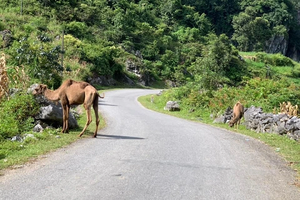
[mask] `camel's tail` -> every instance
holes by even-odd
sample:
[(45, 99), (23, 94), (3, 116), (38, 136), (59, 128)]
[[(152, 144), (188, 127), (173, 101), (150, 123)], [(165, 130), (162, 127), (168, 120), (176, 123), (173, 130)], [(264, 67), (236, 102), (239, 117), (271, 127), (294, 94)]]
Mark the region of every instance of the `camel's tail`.
[(104, 98), (105, 97), (105, 93), (104, 92), (102, 97), (98, 92), (99, 99), (100, 98)]

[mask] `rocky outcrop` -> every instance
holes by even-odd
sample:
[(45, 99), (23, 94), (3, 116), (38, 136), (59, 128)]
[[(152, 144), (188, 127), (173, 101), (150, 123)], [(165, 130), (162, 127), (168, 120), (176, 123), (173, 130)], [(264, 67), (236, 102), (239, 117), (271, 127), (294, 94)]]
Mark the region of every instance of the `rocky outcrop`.
[[(296, 42), (293, 41), (288, 42), (290, 43), (289, 48), (288, 46), (288, 50), (286, 54), (283, 54), (298, 62), (300, 61), (300, 50), (296, 48), (293, 44)], [(297, 13), (297, 17), (296, 17), (298, 25), (300, 26), (300, 9), (298, 9)], [(299, 30), (298, 33), (294, 33), (298, 35), (299, 35)]]
[(126, 70), (131, 73), (132, 73), (138, 77), (141, 77), (140, 70), (138, 64), (131, 59), (127, 59), (125, 62)]
[(118, 83), (112, 78), (108, 78), (104, 76), (96, 76), (88, 78), (88, 82), (93, 85), (99, 85), (108, 86), (115, 85)]
[[(258, 133), (270, 133), (282, 135), (286, 135), (290, 138), (296, 140), (300, 140), (300, 118), (286, 114), (285, 113), (281, 114), (264, 113), (262, 108), (252, 106), (245, 109), (243, 125), (244, 124), (248, 130), (249, 129)], [(214, 123), (227, 123), (229, 119), (225, 120), (225, 116), (229, 116), (230, 111), (226, 111), (223, 115), (215, 119)]]
[(275, 133), (281, 135), (288, 135), (291, 139), (298, 140), (300, 139), (300, 119), (297, 117), (288, 115), (284, 113), (285, 114), (280, 114), (264, 113), (261, 108), (257, 108), (253, 106), (249, 107), (251, 108), (248, 108), (244, 115), (245, 124), (246, 128), (250, 129), (259, 133)]
[(266, 45), (267, 47), (266, 52), (269, 53), (282, 53), (280, 54), (285, 55), (287, 54), (288, 46), (288, 42), (287, 38), (284, 37), (286, 36), (274, 36), (269, 40), (267, 41)]
[(219, 116), (218, 117), (214, 119), (213, 123), (226, 123), (230, 121), (233, 116), (233, 109), (230, 107), (228, 107), (223, 115)]

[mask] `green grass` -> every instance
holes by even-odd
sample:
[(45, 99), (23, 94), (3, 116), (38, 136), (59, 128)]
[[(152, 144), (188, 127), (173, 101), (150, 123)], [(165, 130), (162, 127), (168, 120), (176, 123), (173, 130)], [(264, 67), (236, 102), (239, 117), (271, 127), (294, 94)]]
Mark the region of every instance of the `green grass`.
[(143, 96), (138, 99), (141, 104), (147, 108), (153, 110), (163, 113), (182, 118), (190, 120), (197, 121), (201, 120), (201, 122), (207, 124), (225, 129), (249, 136), (257, 139), (263, 142), (269, 146), (277, 153), (282, 156), (291, 167), (298, 172), (298, 181), (300, 181), (300, 143), (296, 141), (290, 139), (286, 136), (281, 136), (276, 134), (258, 133), (249, 130), (244, 127), (246, 126), (241, 125), (238, 130), (231, 128), (226, 124), (214, 124), (212, 119), (210, 117), (210, 112), (207, 110), (202, 110), (200, 114), (196, 112), (189, 112), (183, 109), (183, 110), (175, 112), (170, 112), (163, 109), (165, 102), (161, 102), (159, 96), (154, 96), (154, 100), (151, 104), (151, 95)]
[[(300, 74), (300, 65), (299, 63), (292, 60), (291, 60), (294, 66), (275, 66), (268, 64), (267, 65), (270, 66), (272, 79), (273, 78), (280, 78), (285, 77), (295, 84), (300, 85), (300, 78), (299, 80)], [(266, 77), (267, 71), (266, 64), (262, 62), (255, 60), (255, 61), (250, 57), (255, 57), (259, 53), (257, 52), (239, 52), (240, 55), (243, 56), (248, 65), (248, 68), (251, 72), (253, 76), (258, 77)], [(267, 54), (266, 53), (267, 57), (271, 57), (274, 55), (272, 54)]]
[(242, 56), (254, 56), (258, 53), (256, 52), (241, 52), (240, 50), (239, 54)]
[[(33, 133), (37, 139), (33, 139), (29, 138), (22, 142), (17, 142), (7, 141), (0, 143), (0, 170), (12, 167), (12, 168), (17, 167), (29, 161), (35, 160), (39, 156), (50, 152), (54, 150), (59, 148), (64, 147), (80, 139), (85, 138), (92, 137), (95, 129), (95, 120), (93, 115), (93, 120), (81, 138), (77, 137), (82, 130), (86, 122), (86, 114), (84, 111), (78, 121), (79, 128), (71, 130), (69, 134), (65, 134), (61, 133), (61, 129), (52, 129), (46, 130), (42, 133)], [(105, 121), (102, 117), (100, 112), (100, 121), (99, 130), (105, 127)], [(82, 106), (83, 112), (84, 110)]]

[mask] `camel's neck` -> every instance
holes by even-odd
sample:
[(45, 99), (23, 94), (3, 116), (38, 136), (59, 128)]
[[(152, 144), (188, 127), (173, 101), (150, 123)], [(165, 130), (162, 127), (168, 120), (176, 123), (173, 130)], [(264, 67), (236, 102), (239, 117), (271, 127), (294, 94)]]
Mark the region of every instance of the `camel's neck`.
[(231, 120), (231, 124), (232, 122), (233, 124), (237, 122), (240, 118), (238, 115), (237, 117), (236, 117)]
[(48, 89), (44, 92), (44, 95), (47, 99), (52, 101), (56, 101), (60, 100), (59, 91), (57, 90), (53, 90), (55, 91)]

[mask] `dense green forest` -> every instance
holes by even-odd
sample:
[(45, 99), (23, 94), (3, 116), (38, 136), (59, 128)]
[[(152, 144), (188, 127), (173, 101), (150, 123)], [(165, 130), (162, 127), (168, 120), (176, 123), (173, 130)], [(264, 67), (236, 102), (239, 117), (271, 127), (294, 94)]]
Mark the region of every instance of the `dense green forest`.
[[(0, 6), (0, 43), (6, 58), (8, 75), (11, 81), (9, 86), (15, 88), (28, 86), (32, 83), (44, 83), (53, 88), (57, 88), (65, 78), (88, 81), (90, 77), (97, 77), (101, 76), (122, 82), (126, 76), (137, 82), (142, 82), (147, 86), (152, 86), (158, 83), (168, 83), (167, 87), (174, 87), (168, 93), (168, 98), (179, 100), (188, 109), (206, 108), (216, 112), (224, 110), (236, 100), (240, 100), (248, 106), (252, 104), (264, 107), (268, 111), (283, 101), (290, 101), (294, 104), (300, 104), (299, 82), (300, 66), (286, 56), (296, 59), (300, 49), (300, 19), (299, 13), (300, 3), (296, 0), (109, 0), (2, 0)], [(130, 66), (135, 69), (130, 71)], [(248, 54), (242, 52), (253, 52)]]
[[(297, 12), (299, 5), (297, 0), (202, 0), (140, 0), (81, 0), (77, 1), (22, 0), (3, 0), (0, 6), (1, 13), (0, 30), (2, 34), (2, 43), (3, 51), (10, 56), (7, 65), (14, 66), (24, 65), (31, 78), (36, 79), (56, 87), (60, 84), (63, 71), (74, 72), (69, 74), (73, 75), (80, 69), (82, 73), (77, 73), (79, 79), (86, 79), (90, 76), (101, 75), (118, 79), (126, 72), (125, 61), (133, 62), (145, 80), (170, 80), (179, 86), (196, 79), (199, 72), (205, 66), (211, 69), (208, 73), (216, 73), (221, 79), (216, 79), (215, 86), (226, 83), (232, 85), (238, 84), (241, 80), (244, 68), (237, 58), (237, 50), (244, 51), (270, 51), (268, 42), (277, 37), (283, 36), (289, 44), (286, 48), (300, 50), (300, 36)], [(62, 37), (64, 31), (64, 66), (61, 65)], [(6, 29), (10, 32), (2, 32)]]

